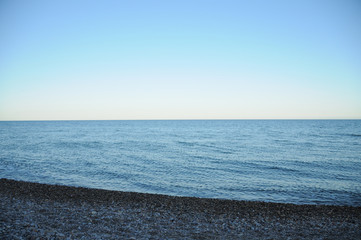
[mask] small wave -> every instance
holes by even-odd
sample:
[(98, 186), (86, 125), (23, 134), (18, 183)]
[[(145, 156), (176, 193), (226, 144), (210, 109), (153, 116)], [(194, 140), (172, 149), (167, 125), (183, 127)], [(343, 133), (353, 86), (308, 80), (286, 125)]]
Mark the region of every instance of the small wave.
[(361, 134), (346, 134), (346, 136), (355, 137), (361, 137)]
[(278, 170), (289, 172), (299, 172), (298, 170), (289, 168), (282, 167), (276, 166), (270, 166), (269, 169)]
[(275, 139), (274, 142), (278, 144), (281, 144), (282, 146), (287, 145), (295, 145), (295, 142), (293, 142), (289, 140), (279, 139)]
[(192, 158), (201, 160), (205, 160), (207, 162), (218, 163), (222, 163), (222, 160), (218, 158), (210, 156), (205, 156), (195, 155), (191, 155), (193, 156), (189, 156)]
[(207, 156), (193, 155), (194, 156), (190, 156), (193, 158), (203, 160), (218, 160), (219, 162), (219, 159), (213, 157)]
[(234, 150), (229, 148), (221, 147), (215, 145), (202, 143), (198, 142), (180, 141), (175, 142), (177, 143), (184, 146), (191, 147), (196, 147), (201, 149), (213, 151), (213, 152), (223, 154), (233, 154), (234, 152)]
[(179, 144), (185, 146), (195, 146), (195, 143), (191, 142), (179, 141), (176, 142)]
[(205, 147), (210, 150), (216, 153), (227, 154), (232, 154), (234, 153), (234, 149), (227, 148), (225, 147), (213, 146), (207, 145), (203, 145), (203, 147)]
[(219, 149), (214, 151), (222, 154), (233, 154), (233, 152), (231, 151), (225, 150), (221, 150)]
[(68, 148), (72, 149), (81, 147), (82, 148), (92, 148), (99, 147), (101, 146), (101, 142), (97, 141), (81, 142), (68, 142), (64, 141), (62, 142), (54, 142), (53, 144), (57, 146), (57, 147), (64, 148)]

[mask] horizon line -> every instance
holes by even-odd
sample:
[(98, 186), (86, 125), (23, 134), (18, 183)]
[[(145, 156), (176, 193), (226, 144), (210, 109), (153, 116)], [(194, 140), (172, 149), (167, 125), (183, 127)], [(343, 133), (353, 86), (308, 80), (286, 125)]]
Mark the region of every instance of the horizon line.
[(211, 119), (193, 118), (195, 119), (190, 118), (188, 119), (52, 119), (22, 120), (0, 120), (0, 122), (36, 122), (69, 121), (248, 121), (246, 120), (252, 121), (257, 120), (255, 121), (263, 120), (267, 121), (268, 120), (281, 120), (279, 121), (286, 120), (296, 120), (294, 121), (301, 120), (361, 120), (361, 118), (233, 118), (217, 118)]

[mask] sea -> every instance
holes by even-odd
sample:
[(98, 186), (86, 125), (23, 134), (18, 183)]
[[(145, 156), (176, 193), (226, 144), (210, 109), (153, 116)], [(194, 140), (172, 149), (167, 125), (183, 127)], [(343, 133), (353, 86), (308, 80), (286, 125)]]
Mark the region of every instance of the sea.
[(124, 120), (115, 121), (0, 121), (0, 178), (4, 178), (43, 183), (124, 191), (196, 197), (302, 204), (361, 206), (361, 120)]

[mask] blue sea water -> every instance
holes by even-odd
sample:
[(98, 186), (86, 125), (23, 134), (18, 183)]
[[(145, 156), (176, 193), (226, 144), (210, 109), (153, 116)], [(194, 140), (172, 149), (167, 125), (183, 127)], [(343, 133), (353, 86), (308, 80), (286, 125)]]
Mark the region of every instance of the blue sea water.
[(52, 121), (0, 122), (0, 178), (5, 178), (45, 183), (116, 190), (184, 196), (305, 204), (325, 204), (361, 206), (361, 120), (355, 120), (158, 120), (151, 121)]

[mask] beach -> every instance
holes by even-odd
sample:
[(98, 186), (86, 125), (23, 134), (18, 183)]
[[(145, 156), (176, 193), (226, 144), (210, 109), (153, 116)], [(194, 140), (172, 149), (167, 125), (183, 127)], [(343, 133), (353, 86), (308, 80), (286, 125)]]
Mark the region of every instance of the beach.
[(361, 207), (344, 206), (306, 205), (282, 204), (274, 203), (179, 197), (151, 194), (124, 192), (43, 184), (1, 179), (0, 184), (0, 239), (7, 239), (361, 239)]

